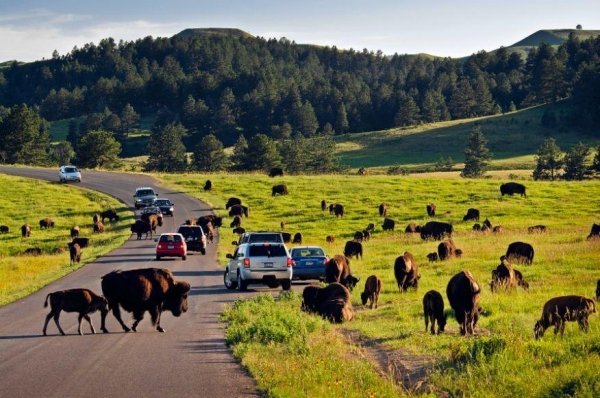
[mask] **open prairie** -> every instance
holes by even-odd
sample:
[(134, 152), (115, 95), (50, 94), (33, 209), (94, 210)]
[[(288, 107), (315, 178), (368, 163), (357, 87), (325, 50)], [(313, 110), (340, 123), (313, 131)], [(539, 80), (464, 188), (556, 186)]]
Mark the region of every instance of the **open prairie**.
[[(401, 177), (379, 176), (290, 176), (274, 179), (254, 174), (214, 174), (210, 175), (160, 175), (161, 179), (171, 186), (209, 202), (218, 214), (225, 215), (224, 204), (229, 196), (240, 197), (250, 208), (250, 217), (243, 219), (242, 226), (248, 230), (279, 230), (282, 220), (288, 233), (302, 232), (305, 244), (321, 244), (330, 256), (341, 253), (345, 242), (352, 239), (354, 232), (375, 223), (374, 237), (364, 244), (364, 259), (351, 261), (352, 272), (362, 280), (351, 295), (357, 313), (356, 319), (337, 328), (355, 329), (372, 341), (416, 356), (434, 357), (436, 364), (430, 379), (436, 390), (458, 395), (481, 396), (558, 396), (575, 393), (581, 396), (593, 396), (600, 391), (597, 364), (600, 359), (600, 321), (597, 314), (591, 316), (589, 333), (581, 333), (573, 322), (568, 324), (564, 337), (555, 337), (550, 329), (541, 341), (533, 340), (533, 325), (540, 316), (543, 304), (551, 297), (570, 294), (593, 296), (600, 273), (600, 240), (586, 240), (592, 224), (600, 222), (599, 182), (544, 182), (522, 181), (527, 187), (527, 197), (500, 195), (499, 186), (504, 181), (485, 179), (475, 180), (414, 176)], [(461, 337), (448, 305), (445, 291), (449, 278), (461, 270), (470, 270), (482, 288), (481, 305), (484, 311), (475, 337)], [(492, 293), (488, 285), (493, 270), (509, 244), (516, 241), (531, 243), (536, 251), (533, 265), (513, 264), (530, 284), (530, 291), (517, 290), (510, 292)], [(424, 207), (430, 202), (438, 205), (435, 220), (453, 223), (455, 230), (453, 241), (464, 253), (462, 258), (428, 264), (425, 254), (435, 251), (439, 242), (421, 240), (418, 234), (405, 234), (404, 229), (409, 222), (423, 224), (429, 220)], [(422, 296), (432, 288), (443, 294), (449, 318), (446, 333), (436, 337), (425, 332), (422, 310)], [(413, 253), (418, 263), (421, 277), (418, 290), (400, 295), (393, 274), (394, 259), (406, 251)], [(372, 273), (384, 280), (379, 309), (369, 310), (360, 304), (360, 294), (364, 282)], [(482, 222), (487, 217), (494, 226), (502, 224), (503, 232), (499, 234), (472, 232), (473, 221), (463, 222), (462, 218), (470, 207), (480, 209)], [(249, 368), (260, 384), (264, 366), (279, 367), (284, 359), (268, 350), (259, 365), (250, 361)], [(219, 260), (224, 265), (226, 253), (234, 251), (230, 243), (235, 238), (228, 227), (227, 217), (220, 232)], [(396, 231), (383, 232), (377, 208), (382, 201), (389, 205), (388, 217), (396, 221)], [(341, 219), (320, 210), (321, 199), (344, 205), (346, 212)], [(242, 360), (259, 356), (260, 343), (238, 352)], [(279, 182), (288, 185), (289, 195), (271, 197), (271, 187)], [(529, 234), (526, 227), (539, 224), (547, 225), (548, 233)], [(214, 189), (207, 193), (201, 189), (207, 179), (211, 179)], [(258, 339), (263, 347), (279, 343), (267, 338)], [(335, 244), (325, 243), (326, 235), (336, 236)], [(298, 376), (297, 385), (311, 381)], [(283, 322), (281, 328), (288, 324), (293, 334), (293, 323)], [(269, 305), (289, 305), (289, 301)], [(544, 383), (531, 382), (544, 379)]]

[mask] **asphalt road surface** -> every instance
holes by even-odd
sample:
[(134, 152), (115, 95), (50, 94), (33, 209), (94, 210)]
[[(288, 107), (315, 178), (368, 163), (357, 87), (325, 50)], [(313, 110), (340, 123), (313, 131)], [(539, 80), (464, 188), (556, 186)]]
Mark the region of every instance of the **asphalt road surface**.
[[(177, 259), (154, 260), (155, 241), (149, 239), (137, 241), (134, 235), (125, 245), (23, 299), (0, 308), (0, 397), (225, 397), (258, 396), (255, 382), (234, 359), (225, 344), (223, 326), (218, 319), (224, 304), (240, 296), (237, 291), (228, 291), (223, 287), (222, 269), (216, 262), (216, 244), (209, 245), (206, 256), (194, 252), (184, 261)], [(111, 312), (107, 317), (108, 335), (99, 332), (100, 316), (97, 311), (91, 317), (98, 334), (92, 335), (86, 320), (82, 325), (85, 336), (77, 335), (77, 314), (61, 312), (60, 323), (67, 336), (60, 336), (52, 319), (48, 326), (48, 337), (42, 336), (42, 327), (49, 308), (43, 308), (45, 297), (50, 292), (71, 288), (88, 288), (101, 295), (100, 276), (116, 269), (134, 269), (148, 267), (170, 268), (176, 278), (191, 283), (188, 312), (177, 318), (165, 311), (160, 322), (167, 333), (159, 333), (152, 326), (147, 312), (136, 333), (124, 333)], [(142, 186), (153, 186), (160, 197), (168, 198), (175, 203), (175, 218), (165, 217), (165, 223), (158, 232), (174, 231), (185, 219), (209, 213), (210, 209), (206, 205), (179, 192), (173, 192), (159, 185), (154, 179), (145, 176), (99, 172), (82, 172), (83, 183), (71, 184), (107, 193), (116, 197), (132, 207), (135, 188)], [(0, 167), (1, 173), (58, 181), (58, 170), (31, 169)], [(130, 313), (122, 312), (125, 323), (131, 325)]]

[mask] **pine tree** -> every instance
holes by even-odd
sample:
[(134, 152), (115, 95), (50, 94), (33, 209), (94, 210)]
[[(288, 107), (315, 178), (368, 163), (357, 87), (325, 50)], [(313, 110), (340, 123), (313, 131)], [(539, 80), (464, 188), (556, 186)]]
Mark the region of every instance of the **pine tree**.
[(346, 109), (345, 104), (341, 101), (337, 109), (335, 123), (335, 132), (336, 130), (339, 134), (343, 134), (348, 131), (349, 126)]
[(121, 145), (114, 137), (113, 133), (107, 131), (97, 130), (87, 132), (87, 133), (81, 137), (78, 147), (77, 156), (77, 163), (83, 167), (94, 168), (98, 167), (105, 168), (109, 168), (116, 167), (119, 163), (119, 155), (121, 152)]
[(307, 140), (301, 133), (296, 133), (293, 138), (282, 141), (279, 145), (279, 152), (287, 172), (292, 174), (306, 172), (307, 165), (309, 154), (307, 151)]
[(201, 139), (201, 140), (196, 147), (194, 153), (193, 152), (192, 166), (195, 170), (212, 172), (225, 170), (228, 164), (228, 160), (224, 150), (223, 144), (214, 135), (210, 134)]
[(295, 126), (297, 130), (307, 137), (309, 137), (315, 134), (319, 127), (319, 125), (314, 109), (312, 105), (309, 101), (305, 101), (301, 106), (295, 106), (293, 110), (293, 117)]
[(591, 172), (600, 173), (600, 144), (596, 149), (596, 153), (594, 157), (592, 165), (590, 166), (590, 170)]
[(48, 152), (50, 141), (48, 126), (47, 122), (40, 116), (39, 111), (35, 108), (30, 108), (25, 105), (20, 105), (12, 108), (9, 114), (3, 118), (0, 124), (0, 151), (5, 162), (10, 163), (15, 163), (39, 165), (45, 165), (48, 161)]
[(405, 95), (400, 101), (399, 105), (399, 109), (394, 118), (394, 126), (405, 126), (412, 125), (416, 124), (419, 120), (420, 116), (420, 111), (418, 106), (413, 98), (409, 95)]
[(470, 135), (464, 152), (465, 154), (465, 166), (460, 176), (467, 178), (475, 178), (483, 176), (488, 166), (488, 162), (491, 158), (490, 150), (486, 147), (487, 142), (479, 126), (475, 126)]
[(548, 179), (553, 180), (558, 177), (557, 173), (561, 168), (563, 164), (562, 153), (561, 149), (558, 146), (554, 138), (547, 138), (538, 150), (536, 158), (536, 167), (533, 173), (534, 180), (539, 180)]
[(249, 141), (246, 156), (244, 167), (245, 170), (268, 170), (274, 167), (280, 166), (281, 161), (276, 144), (271, 138), (263, 134), (258, 134)]
[(76, 154), (70, 142), (66, 141), (59, 141), (50, 147), (50, 160), (56, 165), (61, 165), (70, 164), (73, 159), (74, 159)]
[(138, 113), (136, 113), (134, 108), (128, 102), (122, 109), (120, 117), (121, 127), (119, 131), (119, 135), (121, 139), (125, 139), (130, 132), (137, 128), (139, 123), (140, 117)]
[(588, 170), (585, 164), (586, 159), (590, 152), (590, 148), (584, 144), (580, 142), (569, 150), (565, 155), (564, 160), (565, 168), (564, 178), (568, 180), (583, 180), (586, 175)]
[(248, 147), (248, 143), (244, 136), (245, 135), (240, 134), (237, 141), (234, 145), (232, 157), (231, 157), (233, 169), (236, 170), (244, 170), (246, 163)]
[(183, 138), (186, 133), (186, 129), (180, 124), (171, 123), (159, 130), (153, 132), (150, 138), (148, 146), (149, 158), (146, 164), (146, 169), (166, 172), (181, 171), (187, 169), (187, 160), (186, 149), (182, 141)]
[(71, 145), (74, 149), (76, 149), (79, 141), (79, 132), (77, 120), (73, 119), (69, 121), (68, 129), (68, 133), (66, 139)]

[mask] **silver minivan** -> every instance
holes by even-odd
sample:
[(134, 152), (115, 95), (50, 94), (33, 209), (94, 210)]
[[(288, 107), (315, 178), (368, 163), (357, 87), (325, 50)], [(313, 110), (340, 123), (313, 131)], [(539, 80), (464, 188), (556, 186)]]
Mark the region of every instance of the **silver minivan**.
[(289, 290), (291, 287), (292, 273), (292, 259), (286, 247), (283, 243), (271, 242), (265, 242), (261, 243), (247, 243), (239, 245), (233, 254), (226, 255), (230, 260), (226, 268), (224, 275), (224, 284), (229, 289), (235, 289), (236, 287), (241, 291), (246, 290), (249, 284), (264, 284), (272, 288), (279, 286), (284, 290)]

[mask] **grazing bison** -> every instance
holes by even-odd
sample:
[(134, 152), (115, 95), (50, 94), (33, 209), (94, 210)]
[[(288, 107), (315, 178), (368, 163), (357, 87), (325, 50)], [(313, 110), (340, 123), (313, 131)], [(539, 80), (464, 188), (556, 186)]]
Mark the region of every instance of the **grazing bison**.
[(483, 232), (484, 228), (488, 229), (492, 229), (492, 225), (490, 221), (486, 218), (483, 222), (482, 229)]
[(500, 259), (501, 263), (492, 272), (492, 279), (490, 283), (490, 287), (492, 292), (503, 288), (506, 289), (512, 289), (516, 287), (517, 283), (516, 275), (514, 270), (510, 264), (507, 260), (505, 256), (501, 256)]
[(382, 286), (382, 280), (375, 275), (371, 275), (366, 279), (364, 291), (361, 294), (361, 300), (363, 305), (366, 305), (370, 299), (370, 308), (373, 309), (373, 305), (376, 309), (378, 306), (378, 301)]
[(467, 211), (467, 214), (463, 217), (463, 221), (468, 221), (472, 220), (479, 221), (480, 215), (480, 211), (477, 209), (473, 208), (469, 208)]
[(115, 210), (111, 209), (109, 209), (100, 213), (100, 215), (102, 223), (105, 223), (105, 219), (108, 218), (110, 222), (117, 221), (119, 220), (119, 217)]
[(359, 174), (357, 175), (360, 175), (364, 176), (368, 174), (368, 172), (366, 168), (362, 167), (360, 168), (359, 168), (357, 173)]
[(430, 217), (434, 217), (436, 213), (436, 205), (432, 203), (427, 205), (426, 206), (427, 215)]
[(532, 226), (528, 227), (528, 232), (529, 234), (538, 233), (546, 233), (547, 231), (547, 227), (543, 225), (534, 225), (536, 226)]
[(369, 241), (371, 237), (371, 232), (368, 230), (363, 230), (362, 233), (364, 242), (365, 241)]
[(239, 205), (232, 205), (230, 209), (228, 214), (233, 217), (234, 216), (242, 216), (249, 217), (249, 209), (247, 206)]
[[(178, 317), (188, 309), (187, 297), (190, 290), (190, 284), (184, 281), (175, 281), (170, 270), (153, 268), (124, 271), (114, 271), (103, 276), (101, 284), (103, 293), (107, 300), (109, 308), (126, 333), (131, 329), (125, 325), (121, 318), (119, 305), (126, 311), (132, 312), (135, 320), (131, 328), (135, 332), (138, 325), (146, 311), (150, 313), (153, 326), (160, 332), (166, 331), (160, 325), (162, 310), (170, 310), (174, 316)], [(102, 315), (102, 327), (104, 332), (108, 332), (105, 328), (106, 313)]]
[(573, 295), (552, 298), (546, 302), (543, 308), (541, 319), (536, 322), (534, 326), (534, 334), (535, 340), (543, 337), (545, 331), (549, 326), (554, 326), (554, 334), (560, 333), (562, 337), (565, 327), (566, 321), (577, 321), (580, 329), (587, 332), (589, 325), (588, 318), (590, 314), (596, 312), (594, 300), (583, 296)]
[(71, 243), (73, 242), (69, 243), (68, 242), (70, 257), (70, 265), (72, 265), (76, 262), (79, 263), (81, 259), (81, 247), (76, 243)]
[(413, 256), (410, 252), (406, 252), (401, 256), (397, 257), (394, 264), (394, 272), (398, 287), (400, 292), (406, 292), (408, 288), (413, 287), (417, 290), (418, 288), (418, 281), (421, 277), (418, 273), (418, 266)]
[(343, 217), (344, 215), (344, 206), (341, 204), (333, 204), (333, 214), (337, 217)]
[(303, 237), (301, 233), (299, 232), (295, 234), (294, 234), (292, 242), (294, 244), (301, 244), (303, 239)]
[(331, 235), (328, 235), (326, 238), (326, 242), (329, 243), (334, 243), (335, 241), (335, 237)]
[(437, 334), (443, 333), (447, 320), (447, 316), (444, 312), (444, 303), (442, 295), (438, 292), (434, 290), (430, 290), (423, 296), (423, 308), (425, 324), (425, 331), (427, 331), (429, 326), (429, 322), (431, 322), (431, 327), (430, 331), (432, 335), (436, 334), (435, 325), (437, 321)]
[(350, 258), (354, 256), (358, 259), (363, 257), (363, 248), (361, 243), (360, 242), (352, 241), (347, 241), (345, 245), (344, 251), (344, 255), (348, 258)]
[(353, 240), (357, 241), (358, 242), (362, 242), (364, 239), (364, 233), (361, 231), (356, 231), (354, 234)]
[(508, 247), (505, 255), (508, 261), (519, 263), (532, 264), (534, 257), (534, 249), (530, 244), (522, 242), (512, 242)]
[(212, 184), (211, 180), (207, 180), (204, 185), (203, 189), (204, 191), (208, 191), (212, 190)]
[(493, 229), (493, 233), (497, 234), (499, 233), (503, 233), (504, 231), (503, 227), (500, 225), (496, 226), (494, 226)]
[(438, 258), (442, 261), (447, 260), (457, 255), (457, 249), (454, 243), (450, 238), (449, 240), (442, 242), (438, 245)]
[(388, 205), (385, 203), (381, 203), (378, 208), (380, 218), (381, 217), (386, 217), (388, 209)]
[(241, 227), (237, 227), (232, 230), (232, 231), (235, 235), (236, 234), (240, 235), (246, 232), (245, 228)]
[(351, 261), (347, 257), (339, 255), (336, 255), (326, 263), (325, 273), (326, 275), (326, 282), (331, 283), (338, 282), (345, 286), (351, 291), (356, 285), (359, 281), (359, 279), (353, 276), (351, 273), (349, 262)]
[(598, 238), (600, 237), (600, 224), (595, 224), (595, 222), (592, 226), (590, 233), (587, 238), (587, 239)]
[(324, 211), (327, 209), (327, 204), (326, 200), (323, 199), (321, 202), (321, 210)]
[[(69, 289), (48, 294), (44, 303), (44, 308), (48, 307), (48, 302), (50, 302), (51, 311), (46, 317), (43, 329), (44, 336), (46, 336), (47, 325), (53, 317), (60, 334), (65, 335), (59, 323), (59, 317), (61, 311), (78, 313), (78, 334), (83, 335), (81, 328), (82, 319), (86, 319), (90, 326), (92, 333), (96, 333), (89, 315), (99, 310), (103, 320), (108, 312), (108, 304), (107, 300), (88, 289)], [(104, 322), (102, 322), (102, 331), (107, 332), (104, 326)]]
[(93, 216), (93, 224), (95, 224), (100, 221), (101, 221), (101, 218), (99, 214), (97, 213), (96, 212)]
[(419, 233), (421, 230), (421, 226), (418, 225), (414, 223), (409, 223), (405, 229), (405, 233)]
[(3, 234), (8, 233), (9, 231), (9, 227), (5, 225), (0, 225), (0, 233)]
[(453, 226), (448, 223), (434, 221), (430, 221), (421, 227), (421, 231), (420, 233), (421, 239), (425, 240), (429, 239), (440, 240), (447, 236), (450, 237), (453, 232)]
[(40, 230), (41, 229), (53, 228), (55, 224), (55, 223), (52, 219), (48, 218), (46, 218), (39, 221)]
[(288, 195), (288, 190), (286, 185), (284, 184), (280, 184), (278, 185), (274, 185), (272, 188), (272, 196), (278, 195)]
[(481, 225), (479, 223), (475, 223), (472, 228), (473, 231), (477, 231), (478, 232), (482, 231)]
[(462, 271), (451, 278), (447, 286), (447, 295), (450, 305), (453, 309), (460, 328), (461, 335), (469, 334), (473, 334), (477, 323), (479, 310), (480, 288), (478, 284), (469, 271)]
[(323, 287), (312, 285), (305, 288), (303, 292), (303, 299), (301, 307), (303, 311), (316, 313), (329, 320), (330, 322), (339, 323), (352, 320), (354, 316), (353, 308), (350, 299), (350, 294), (347, 288), (338, 283), (332, 283), (327, 286)]
[(31, 236), (31, 228), (29, 224), (25, 224), (21, 226), (21, 232), (22, 238), (29, 237)]
[(145, 233), (145, 239), (147, 239), (149, 234), (151, 239), (152, 237), (152, 229), (149, 223), (145, 221), (141, 220), (136, 220), (131, 226), (131, 232), (137, 234), (137, 240), (141, 240), (141, 235)]
[(240, 227), (242, 222), (241, 221), (241, 217), (239, 216), (235, 216), (230, 224), (230, 226), (231, 228)]
[(209, 223), (210, 223), (215, 227), (217, 228), (222, 226), (222, 223), (223, 217), (216, 216), (217, 215), (212, 215), (207, 215), (201, 216), (196, 220), (196, 224), (201, 226), (204, 229), (208, 227)]
[(35, 256), (42, 255), (43, 252), (41, 248), (35, 247), (31, 248), (29, 248), (24, 251), (23, 253), (24, 255), (28, 255)]
[(281, 168), (271, 168), (270, 172), (269, 173), (269, 177), (274, 177), (279, 176), (283, 177), (284, 175), (283, 169)]
[(283, 238), (284, 243), (288, 243), (291, 242), (292, 238), (292, 237), (291, 233), (283, 232), (281, 232), (282, 240)]
[(71, 238), (75, 238), (79, 236), (80, 230), (79, 226), (75, 226), (70, 229), (70, 234)]
[(103, 223), (99, 221), (100, 222), (95, 223), (93, 227), (93, 233), (103, 233), (104, 231), (104, 225)]
[(77, 238), (73, 238), (71, 244), (77, 244), (81, 247), (79, 248), (84, 248), (89, 246), (90, 239), (86, 237), (75, 237)]
[(389, 230), (394, 231), (395, 225), (395, 221), (391, 219), (385, 217), (382, 225), (382, 229), (385, 231)]
[(372, 233), (374, 232), (375, 225), (373, 224), (375, 223), (369, 223), (367, 227), (364, 229)]
[(511, 196), (515, 194), (519, 194), (523, 197), (524, 195), (526, 198), (526, 187), (523, 185), (518, 183), (512, 182), (507, 182), (509, 183), (502, 184), (500, 187), (500, 191), (502, 196), (506, 195), (510, 195)]
[(428, 261), (431, 262), (437, 262), (438, 260), (438, 254), (436, 252), (432, 252), (428, 254), (427, 255)]
[(230, 197), (227, 201), (225, 206), (227, 210), (228, 209), (233, 206), (237, 205), (241, 205), (242, 203), (241, 199), (234, 197)]

